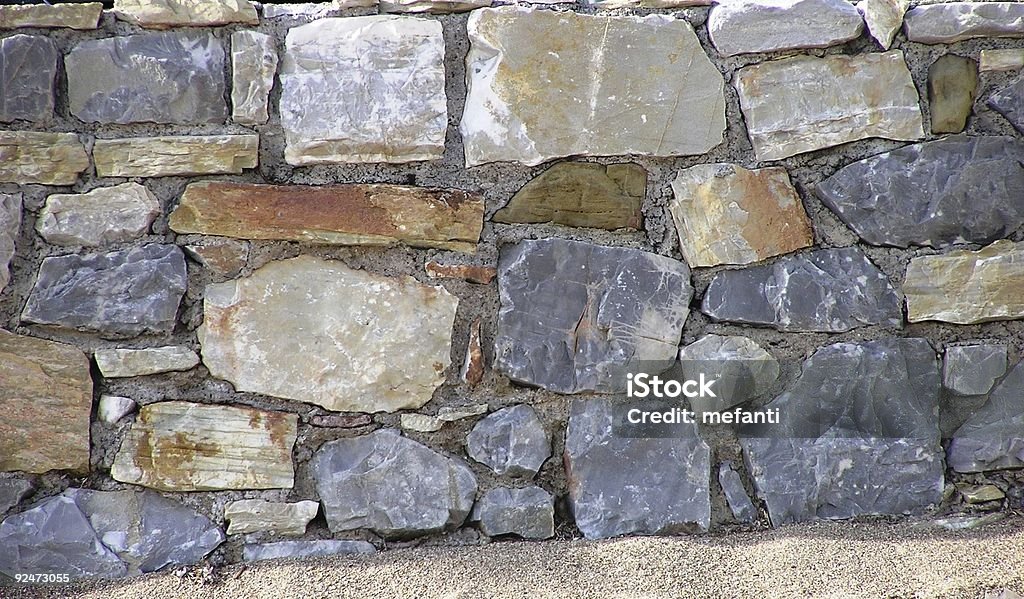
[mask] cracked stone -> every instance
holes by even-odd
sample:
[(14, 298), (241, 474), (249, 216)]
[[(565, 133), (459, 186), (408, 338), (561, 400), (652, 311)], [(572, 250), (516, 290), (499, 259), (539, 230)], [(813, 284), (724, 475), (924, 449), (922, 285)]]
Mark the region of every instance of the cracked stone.
[(975, 60), (952, 54), (945, 54), (937, 59), (928, 69), (928, 88), (932, 133), (958, 133), (963, 131), (973, 106), (979, 81), (978, 74), (978, 65)]
[(862, 0), (856, 3), (856, 7), (863, 17), (867, 28), (872, 38), (886, 51), (890, 48), (895, 37), (903, 23), (904, 16), (910, 4), (909, 0)]
[(250, 125), (267, 123), (268, 118), (268, 100), (277, 69), (278, 61), (274, 38), (268, 35), (252, 31), (236, 31), (231, 35), (232, 77), (232, 119), (237, 123)]
[(1005, 118), (1019, 131), (1024, 132), (1024, 74), (1005, 87), (998, 90), (991, 95), (987, 101), (988, 105)]
[(0, 6), (0, 29), (31, 28), (63, 28), (79, 30), (97, 29), (104, 5), (98, 1), (88, 3), (64, 3), (49, 5), (45, 4), (25, 5), (12, 5)]
[(246, 544), (243, 549), (243, 560), (249, 562), (275, 559), (291, 559), (343, 555), (349, 555), (372, 554), (377, 552), (376, 548), (368, 542), (364, 541), (342, 540), (316, 540), (312, 541), (287, 541), (258, 544)]
[(147, 232), (154, 219), (162, 213), (160, 203), (148, 189), (137, 183), (129, 182), (117, 186), (97, 188), (84, 194), (55, 194), (48, 196), (34, 227), (49, 244), (70, 246), (97, 246), (133, 240)]
[(18, 120), (45, 121), (53, 117), (54, 109), (57, 66), (60, 53), (52, 40), (43, 36), (17, 34), (0, 39), (0, 121), (7, 122)]
[(247, 0), (115, 0), (113, 12), (118, 19), (147, 28), (162, 29), (177, 26), (212, 26), (239, 23), (250, 25), (259, 25), (259, 19), (253, 4)]
[(258, 499), (233, 501), (225, 507), (224, 518), (229, 521), (227, 535), (263, 532), (282, 535), (299, 536), (305, 534), (307, 525), (319, 512), (319, 503), (315, 501), (301, 501), (294, 503), (275, 503)]
[(554, 537), (554, 498), (541, 487), (532, 486), (520, 489), (501, 487), (491, 489), (481, 497), (474, 509), (473, 519), (479, 521), (481, 530), (488, 536), (515, 535), (522, 538), (542, 540)]
[(74, 185), (79, 174), (89, 167), (89, 157), (77, 135), (70, 133), (52, 133), (29, 131), (0, 131), (0, 183), (55, 185)]
[(247, 263), (250, 251), (250, 243), (246, 241), (222, 238), (207, 238), (196, 244), (184, 246), (186, 254), (204, 267), (223, 277), (235, 277)]
[(1024, 468), (1024, 368), (1024, 361), (1011, 369), (1004, 379), (998, 383), (989, 395), (988, 401), (979, 409), (954, 433), (947, 452), (947, 460), (950, 467), (957, 472), (966, 473)]
[(12, 508), (16, 506), (33, 492), (35, 488), (33, 484), (27, 480), (19, 478), (0, 478), (0, 516), (4, 515)]
[(708, 333), (696, 341), (682, 348), (679, 353), (682, 380), (697, 380), (700, 375), (717, 379), (715, 387), (717, 397), (689, 397), (690, 406), (695, 412), (723, 411), (767, 393), (779, 377), (780, 369), (779, 362), (753, 340), (740, 336), (722, 336)]
[(114, 424), (135, 410), (137, 406), (135, 401), (126, 397), (107, 395), (101, 395), (97, 410), (97, 415), (100, 420), (108, 424)]
[(9, 266), (16, 249), (16, 241), (19, 235), (22, 215), (22, 194), (0, 194), (0, 292), (4, 289), (10, 280)]
[(736, 521), (743, 523), (749, 523), (756, 520), (758, 512), (745, 489), (739, 473), (735, 471), (730, 462), (720, 465), (718, 478), (731, 512)]
[(183, 346), (165, 346), (141, 349), (99, 349), (95, 351), (94, 357), (101, 374), (107, 378), (142, 376), (175, 371), (188, 371), (199, 363), (199, 357), (190, 349)]
[(864, 21), (855, 7), (845, 0), (733, 0), (716, 4), (711, 10), (708, 19), (708, 29), (712, 43), (722, 56), (804, 48), (824, 48), (858, 38), (864, 28)]
[(1024, 5), (1016, 2), (951, 2), (918, 6), (905, 13), (904, 30), (909, 41), (930, 44), (947, 44), (973, 38), (1012, 37), (1024, 37)]
[(989, 393), (997, 380), (1007, 373), (1008, 350), (1006, 345), (977, 344), (979, 345), (953, 346), (947, 347), (944, 355), (943, 378), (945, 387), (961, 396), (982, 395)]
[(551, 455), (551, 444), (540, 418), (532, 407), (521, 404), (499, 410), (481, 419), (467, 436), (466, 445), (468, 455), (476, 461), (490, 468), (499, 476), (533, 477), (544, 463)]
[(209, 135), (205, 136), (174, 136), (115, 139), (97, 139), (93, 148), (93, 157), (98, 177), (142, 177), (193, 176), (219, 174), (241, 174), (244, 169), (255, 168), (258, 163), (259, 135)]

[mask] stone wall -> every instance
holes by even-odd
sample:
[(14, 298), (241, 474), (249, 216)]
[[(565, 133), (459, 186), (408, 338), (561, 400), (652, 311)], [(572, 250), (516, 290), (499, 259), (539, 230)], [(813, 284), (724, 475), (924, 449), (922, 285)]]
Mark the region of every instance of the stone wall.
[[(905, 0), (734, 1), (711, 7), (701, 0), (506, 3), (474, 0), (336, 0), (334, 4), (252, 4), (246, 0), (116, 0), (112, 10), (97, 4), (0, 6), (0, 575), (122, 576), (208, 561), (215, 564), (280, 556), (370, 552), (415, 543), (481, 543), (491, 539), (698, 533), (830, 518), (908, 516), (952, 527), (976, 526), (1022, 506), (1024, 494), (1024, 326), (1024, 79), (1024, 3), (949, 3), (908, 7)], [(700, 409), (779, 409), (781, 424), (741, 434), (729, 425), (678, 425), (670, 436), (619, 434), (626, 371), (672, 369), (678, 360), (756, 363), (744, 393)]]

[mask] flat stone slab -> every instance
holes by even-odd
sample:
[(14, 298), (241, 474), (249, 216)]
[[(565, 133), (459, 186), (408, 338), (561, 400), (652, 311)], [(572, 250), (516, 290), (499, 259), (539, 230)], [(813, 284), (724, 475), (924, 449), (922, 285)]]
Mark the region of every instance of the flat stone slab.
[(83, 145), (76, 134), (68, 133), (52, 133), (28, 131), (0, 131), (0, 183), (36, 184), (47, 185), (71, 185), (75, 183), (79, 174), (89, 167), (90, 161)]
[(43, 36), (17, 34), (0, 39), (0, 121), (9, 122), (17, 120), (44, 121), (51, 119), (54, 113), (55, 91), (58, 60), (61, 54), (52, 40)]
[(541, 540), (554, 537), (554, 498), (546, 491), (540, 487), (532, 486), (524, 488), (516, 488), (498, 487), (490, 490), (481, 497), (474, 508), (473, 519), (479, 521), (481, 531), (490, 536), (514, 535), (522, 538)]
[(708, 16), (708, 31), (716, 50), (723, 56), (804, 48), (823, 48), (858, 38), (864, 27), (864, 21), (854, 5), (844, 0), (733, 0), (716, 4)]
[(298, 416), (293, 414), (219, 405), (207, 405), (178, 401), (165, 401), (142, 407), (131, 429), (115, 457), (111, 470), (111, 477), (119, 481), (166, 491), (188, 492), (210, 490), (292, 488), (294, 480), (292, 450), (296, 440)]
[(976, 345), (950, 346), (945, 349), (943, 367), (943, 386), (954, 393), (963, 396), (981, 395), (989, 393), (996, 381), (1007, 373), (1008, 357), (1008, 349), (1006, 345), (986, 344), (974, 344)]
[(430, 400), (435, 389), (443, 383), (450, 362), (452, 329), (459, 300), (441, 288), (422, 285), (410, 277), (393, 278), (350, 269), (342, 263), (306, 256), (266, 264), (247, 278), (207, 286), (204, 303), (204, 323), (198, 332), (204, 363), (213, 376), (231, 381), (237, 391), (258, 393), (316, 404), (335, 411), (371, 412), (418, 408)]
[(964, 423), (953, 435), (947, 453), (948, 464), (955, 471), (965, 473), (1024, 468), (1024, 368), (1024, 363), (1018, 363), (992, 391), (987, 402)]
[(22, 216), (22, 194), (0, 194), (0, 292), (4, 289), (10, 280), (9, 266), (16, 249), (16, 241), (19, 235)]
[(662, 156), (699, 155), (722, 143), (725, 126), (724, 82), (721, 73), (708, 59), (689, 23), (660, 14), (641, 17), (597, 16), (514, 7), (472, 11), (467, 26), (471, 45), (467, 60), (468, 93), (460, 127), (464, 142), (467, 167), (503, 160), (535, 165), (554, 158), (573, 155), (611, 156), (624, 154)]
[(758, 512), (746, 491), (739, 473), (733, 469), (731, 463), (727, 462), (720, 465), (718, 479), (733, 517), (739, 522), (744, 523), (752, 522), (757, 519)]
[(254, 5), (247, 0), (115, 0), (113, 12), (117, 18), (146, 28), (161, 29), (178, 26), (212, 26), (239, 23), (250, 25), (258, 25), (259, 21)]
[(886, 51), (890, 48), (897, 33), (903, 24), (904, 16), (910, 4), (910, 0), (862, 0), (856, 3), (857, 9), (863, 16), (867, 30), (873, 39)]
[(285, 160), (292, 165), (386, 162), (397, 163), (440, 159), (443, 153), (448, 120), (444, 65), (445, 46), (440, 21), (396, 16), (363, 16), (321, 19), (289, 30), (279, 78), (282, 88), (280, 103), (281, 123), (286, 136)]
[(127, 241), (137, 238), (147, 232), (154, 219), (161, 214), (161, 206), (156, 197), (145, 187), (137, 183), (129, 182), (117, 186), (97, 188), (83, 194), (55, 194), (48, 196), (35, 225), (36, 230), (48, 243), (69, 246), (97, 246)]
[(101, 177), (142, 177), (193, 176), (219, 174), (241, 174), (244, 169), (255, 168), (258, 163), (259, 135), (210, 135), (206, 136), (173, 136), (114, 139), (97, 139), (92, 150), (97, 174)]
[(252, 125), (266, 123), (268, 119), (268, 100), (277, 69), (278, 61), (274, 38), (268, 35), (252, 31), (236, 31), (231, 37), (232, 77), (232, 118), (236, 123)]
[(495, 342), (494, 367), (514, 381), (560, 393), (596, 392), (619, 393), (625, 391), (626, 373), (641, 362), (648, 371), (661, 365), (663, 371), (673, 364), (692, 295), (689, 269), (683, 262), (635, 249), (608, 247), (552, 238), (502, 246), (498, 267), (500, 305)]
[(380, 184), (354, 184), (323, 186), (284, 186), (213, 182), (200, 182), (189, 184), (169, 221), (170, 228), (179, 233), (196, 233), (248, 239), (290, 240), (343, 245), (387, 245), (405, 243), (411, 246), (475, 252), (483, 225), (484, 201), (481, 195), (454, 189), (426, 188)]
[(964, 130), (968, 118), (972, 110), (979, 82), (978, 71), (978, 63), (973, 59), (952, 54), (941, 55), (928, 69), (928, 89), (931, 127), (932, 133), (959, 133)]
[(362, 555), (373, 554), (377, 552), (376, 548), (370, 543), (365, 541), (339, 540), (317, 540), (313, 541), (287, 541), (257, 544), (246, 544), (243, 549), (243, 561), (250, 562), (277, 559), (292, 559), (342, 555)]
[(203, 238), (199, 243), (183, 246), (187, 255), (204, 267), (223, 277), (234, 277), (247, 263), (250, 253), (250, 245), (248, 241), (217, 237)]
[(929, 44), (947, 44), (969, 39), (983, 37), (1024, 37), (1024, 5), (1016, 2), (951, 2), (917, 6), (906, 13), (904, 23), (905, 34), (910, 41)]
[(380, 0), (380, 12), (391, 13), (419, 13), (442, 14), (464, 12), (492, 5), (493, 0)]
[(10, 5), (0, 6), (0, 29), (31, 28), (65, 28), (79, 30), (97, 29), (104, 5), (98, 1), (88, 3), (65, 3), (49, 5), (44, 4), (24, 5)]
[(319, 503), (314, 501), (301, 501), (293, 503), (277, 503), (254, 499), (234, 501), (225, 507), (224, 518), (230, 522), (226, 534), (247, 534), (261, 532), (284, 535), (299, 536), (305, 534), (307, 525), (319, 512)]
[(503, 475), (532, 478), (551, 455), (551, 442), (541, 420), (534, 409), (527, 405), (521, 404), (493, 412), (478, 422), (466, 437), (466, 447), (468, 455), (476, 461), (490, 468), (499, 476)]
[(190, 349), (183, 346), (164, 346), (141, 349), (100, 349), (95, 351), (94, 358), (101, 373), (104, 377), (111, 378), (141, 376), (176, 371), (185, 371), (191, 369), (199, 363), (199, 357)]
[(759, 63), (739, 69), (735, 75), (737, 89), (750, 140), (758, 161), (778, 160), (798, 154), (874, 137), (907, 141), (917, 140), (924, 136), (923, 123), (918, 94), (901, 51), (850, 56), (833, 55), (823, 58), (801, 56)]
[(1024, 68), (1024, 48), (1009, 48), (1005, 49), (985, 49), (980, 51), (979, 70), (983, 72), (1017, 70)]
[(1005, 118), (1019, 131), (1024, 132), (1024, 76), (1020, 76), (1009, 84), (993, 93), (985, 103)]

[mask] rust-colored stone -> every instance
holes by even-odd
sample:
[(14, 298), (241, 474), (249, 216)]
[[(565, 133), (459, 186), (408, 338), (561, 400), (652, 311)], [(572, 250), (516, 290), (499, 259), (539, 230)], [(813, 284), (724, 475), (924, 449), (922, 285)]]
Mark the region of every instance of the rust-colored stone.
[(496, 275), (496, 271), (495, 267), (477, 265), (457, 264), (443, 264), (433, 261), (427, 261), (424, 267), (427, 275), (431, 278), (452, 278), (463, 279), (472, 283), (483, 284), (488, 284), (493, 280)]
[(465, 361), (461, 373), (462, 379), (472, 388), (477, 386), (482, 380), (484, 373), (484, 358), (481, 345), (481, 334), (480, 330), (481, 324), (479, 317), (472, 322), (470, 328), (470, 332)]

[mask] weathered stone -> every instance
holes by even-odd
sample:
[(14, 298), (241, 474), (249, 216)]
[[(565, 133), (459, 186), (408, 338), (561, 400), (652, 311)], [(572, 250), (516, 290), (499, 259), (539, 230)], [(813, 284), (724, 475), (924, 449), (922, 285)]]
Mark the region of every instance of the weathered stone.
[[(422, 285), (410, 277), (392, 278), (351, 269), (341, 263), (307, 256), (267, 264), (247, 278), (207, 286), (204, 307), (205, 322), (198, 331), (203, 361), (213, 376), (231, 381), (239, 392), (253, 392), (317, 404), (334, 411), (376, 412), (418, 408), (430, 400), (434, 390), (443, 383), (450, 361), (452, 329), (459, 300), (441, 288)], [(399, 354), (406, 356), (398, 362), (392, 358)]]
[(215, 174), (240, 174), (244, 169), (255, 168), (258, 163), (259, 135), (212, 135), (208, 136), (174, 136), (115, 139), (97, 139), (92, 150), (97, 174), (101, 177), (143, 177), (188, 176)]
[(320, 18), (333, 15), (342, 9), (360, 7), (372, 7), (377, 5), (377, 0), (335, 0), (331, 2), (301, 3), (291, 4), (263, 3), (261, 9), (261, 15), (263, 19), (290, 18)]
[(379, 184), (356, 184), (325, 186), (281, 186), (218, 182), (197, 182), (189, 185), (169, 221), (170, 228), (179, 233), (197, 233), (249, 239), (293, 240), (346, 245), (385, 245), (400, 242), (413, 246), (459, 250), (469, 252), (475, 251), (483, 224), (484, 201), (480, 195), (453, 189), (425, 188)]
[(749, 136), (758, 161), (778, 160), (802, 153), (873, 137), (909, 141), (924, 137), (922, 116), (917, 92), (901, 51), (849, 56), (833, 55), (822, 58), (801, 56), (759, 63), (736, 71), (737, 89)]
[(218, 405), (205, 405), (176, 401), (167, 401), (144, 406), (117, 454), (111, 469), (111, 477), (118, 481), (145, 486), (164, 491), (198, 491), (203, 490), (291, 488), (295, 479), (291, 455), (297, 432), (297, 415)]
[(95, 246), (132, 240), (147, 232), (152, 222), (161, 212), (160, 203), (148, 189), (137, 183), (129, 182), (117, 186), (97, 188), (85, 194), (55, 194), (48, 196), (34, 227), (49, 244), (79, 246)]
[(930, 525), (953, 531), (972, 530), (1000, 521), (1005, 518), (1006, 514), (1002, 513), (992, 513), (981, 516), (959, 515), (936, 519), (930, 522)]
[(103, 3), (95, 2), (88, 3), (63, 3), (57, 4), (11, 5), (0, 6), (0, 29), (29, 28), (66, 28), (80, 30), (96, 29), (103, 10)]
[(571, 405), (564, 455), (569, 494), (576, 525), (587, 539), (604, 538), (628, 534), (671, 534), (686, 530), (707, 530), (710, 520), (710, 449), (697, 434), (696, 425), (682, 424), (674, 438), (628, 438), (614, 432), (615, 403), (608, 399), (575, 400)]
[(954, 434), (947, 452), (947, 460), (950, 467), (957, 472), (977, 472), (1021, 468), (1024, 463), (1024, 396), (1024, 362), (1020, 362), (1002, 379), (991, 392), (987, 403), (970, 417)]
[(0, 516), (2, 516), (12, 508), (16, 506), (34, 490), (34, 485), (27, 480), (20, 478), (0, 478)]
[(243, 549), (243, 559), (248, 562), (276, 559), (291, 559), (341, 555), (355, 555), (376, 553), (376, 548), (368, 542), (364, 541), (340, 540), (316, 540), (312, 541), (287, 541), (258, 544), (246, 544)]
[(1007, 49), (983, 49), (980, 53), (979, 69), (983, 72), (1014, 70), (1018, 70), (1024, 67), (1024, 48), (1009, 48)]
[(285, 160), (292, 165), (356, 162), (407, 162), (439, 159), (443, 154), (448, 117), (445, 90), (444, 43), (440, 21), (396, 16), (364, 16), (322, 19), (289, 30), (280, 76), (282, 91), (280, 102), (281, 121), (286, 137)]
[(223, 238), (212, 238), (202, 240), (199, 244), (188, 245), (184, 248), (187, 255), (215, 273), (224, 277), (232, 277), (238, 274), (247, 263), (250, 251), (250, 245), (248, 241)]
[(257, 25), (259, 21), (255, 8), (249, 0), (114, 0), (114, 12), (117, 18), (146, 28), (160, 29), (177, 26), (211, 26), (238, 23)]
[(844, 0), (732, 0), (716, 4), (712, 9), (708, 18), (708, 29), (711, 40), (718, 52), (725, 56), (802, 48), (822, 48), (845, 42), (857, 38), (863, 30), (864, 22), (860, 14), (852, 4)]
[(271, 36), (252, 31), (237, 31), (231, 35), (232, 69), (232, 118), (235, 122), (243, 124), (265, 124), (268, 119), (268, 100), (277, 69), (278, 59), (274, 40)]
[(668, 205), (678, 231), (682, 255), (691, 267), (714, 266), (722, 264), (747, 264), (813, 245), (813, 232), (803, 205), (784, 168), (777, 167), (751, 170), (732, 164), (704, 164), (681, 170), (672, 184), (674, 198)]
[(99, 401), (97, 411), (97, 415), (101, 421), (109, 424), (113, 424), (119, 421), (130, 413), (135, 410), (137, 406), (135, 401), (126, 397), (107, 395), (102, 395)]
[(0, 39), (0, 121), (7, 122), (18, 120), (43, 121), (53, 118), (57, 65), (60, 54), (54, 42), (47, 37), (17, 34)]
[(863, 17), (870, 35), (884, 50), (888, 50), (891, 46), (896, 34), (902, 25), (905, 14), (910, 4), (909, 0), (861, 0), (856, 3), (856, 7)]
[(479, 521), (481, 530), (488, 536), (514, 535), (527, 539), (547, 539), (554, 536), (554, 499), (548, 492), (539, 487), (533, 486), (521, 489), (501, 487), (491, 489), (481, 497), (474, 509), (473, 519)]
[(464, 141), (467, 167), (501, 160), (536, 165), (554, 158), (580, 154), (603, 156), (630, 154), (664, 156), (701, 155), (722, 142), (725, 125), (724, 81), (720, 72), (708, 59), (688, 22), (663, 15), (640, 17), (600, 16), (512, 7), (472, 11), (467, 26), (471, 45), (467, 60), (468, 95), (460, 127)]
[(993, 93), (986, 102), (991, 107), (1005, 118), (1019, 131), (1024, 132), (1024, 74), (1007, 86)]
[(456, 278), (463, 279), (472, 283), (488, 285), (496, 276), (496, 268), (488, 266), (461, 264), (443, 264), (431, 260), (426, 262), (424, 266), (427, 276), (431, 278)]
[(442, 428), (444, 422), (437, 418), (432, 416), (421, 414), (400, 414), (400, 424), (401, 428), (416, 432), (425, 432), (423, 433), (436, 432)]
[(579, 162), (563, 162), (556, 164), (530, 181), (514, 195), (506, 206), (494, 214), (492, 221), (504, 223), (553, 223), (576, 227), (588, 227), (614, 230), (623, 228), (640, 229), (642, 220), (641, 206), (646, 192), (646, 171), (634, 162), (607, 165)]
[(929, 44), (946, 44), (973, 38), (986, 37), (1024, 37), (1024, 5), (1016, 2), (951, 2), (917, 6), (906, 13), (903, 29), (909, 41)]
[(901, 326), (902, 312), (899, 299), (889, 279), (858, 248), (818, 249), (799, 256), (784, 257), (773, 264), (719, 272), (712, 280), (704, 295), (702, 311), (716, 320), (771, 326), (781, 331), (800, 332), (843, 332), (862, 326), (874, 325)]
[(107, 38), (80, 42), (65, 58), (65, 68), (68, 78), (68, 96), (71, 113), (82, 121), (121, 124), (143, 122), (175, 124), (222, 123), (227, 116), (224, 75), (225, 53), (220, 43), (212, 34), (190, 31), (174, 31)]
[(551, 455), (551, 444), (546, 431), (535, 410), (527, 405), (522, 404), (499, 410), (480, 420), (466, 438), (467, 453), (474, 460), (492, 469), (496, 474), (518, 477), (533, 477), (539, 470), (542, 465)]
[(472, 388), (476, 387), (483, 379), (485, 369), (483, 352), (481, 343), (480, 318), (478, 317), (471, 323), (469, 338), (467, 344), (466, 354), (460, 374), (462, 380)]
[(445, 422), (452, 422), (481, 415), (486, 414), (488, 410), (488, 404), (474, 404), (463, 406), (444, 406), (439, 409), (437, 418)]
[(907, 315), (910, 322), (934, 320), (959, 324), (967, 324), (1024, 318), (1024, 244), (1000, 240), (978, 251), (960, 250), (941, 255), (920, 256), (912, 258), (908, 266), (903, 288), (907, 303)]
[(690, 271), (684, 263), (665, 257), (633, 249), (601, 246), (552, 238), (526, 241), (503, 247), (498, 261), (500, 306), (495, 343), (495, 367), (514, 381), (562, 393), (589, 391), (612, 393), (625, 391), (625, 374), (641, 362), (648, 372), (668, 369), (674, 361), (693, 291), (689, 281)]
[(41, 264), (39, 274), (22, 314), (22, 321), (81, 330), (95, 331), (113, 336), (134, 336), (146, 332), (163, 333), (173, 329), (179, 304), (188, 283), (183, 252), (174, 245), (148, 244), (138, 247), (106, 253), (62, 256), (45, 258)]
[(816, 195), (865, 241), (872, 244), (905, 247), (920, 245), (939, 247), (962, 242), (985, 243), (1007, 236), (1024, 223), (1024, 166), (1024, 144), (1009, 136), (951, 136), (938, 140), (912, 145), (865, 159), (842, 168), (815, 188)]
[(16, 249), (16, 243), (20, 230), (22, 210), (22, 198), (20, 194), (0, 194), (0, 292), (5, 288), (10, 279), (9, 265)]
[(283, 535), (300, 536), (304, 534), (308, 524), (319, 512), (319, 504), (314, 501), (301, 501), (294, 503), (276, 503), (256, 499), (234, 501), (225, 507), (224, 518), (229, 521), (227, 535), (263, 532)]
[(165, 346), (142, 349), (104, 349), (96, 350), (94, 357), (102, 375), (107, 378), (142, 376), (175, 371), (188, 371), (199, 363), (199, 357), (190, 349), (183, 346)]
[(704, 396), (689, 398), (691, 408), (697, 412), (723, 411), (767, 393), (779, 377), (780, 367), (777, 361), (757, 343), (746, 337), (708, 334), (681, 349), (679, 353), (682, 380), (696, 380), (701, 376), (717, 379), (715, 385), (716, 397)]
[(0, 419), (0, 471), (22, 471), (32, 473), (44, 473), (51, 470), (69, 470), (79, 473), (89, 472), (90, 430), (89, 426), (92, 403), (92, 384), (87, 356), (73, 346), (13, 334), (0, 330), (0, 396), (3, 400), (4, 417)]
[[(655, 8), (659, 9), (672, 8), (679, 8), (701, 6), (708, 6), (712, 4), (712, 0), (587, 0), (587, 4), (600, 9), (612, 9), (638, 7), (643, 8)], [(556, 2), (531, 2), (532, 4), (555, 3)]]
[(73, 185), (80, 173), (89, 167), (89, 158), (84, 147), (75, 134), (67, 133), (52, 133), (28, 131), (0, 131), (0, 183), (36, 184), (49, 185)]
[(389, 429), (377, 431), (365, 436), (335, 440), (324, 444), (314, 456), (311, 467), (330, 530), (334, 532), (365, 528), (389, 538), (426, 534), (459, 527), (469, 514), (477, 491), (477, 482), (469, 467), (460, 460), (446, 457)]
[(757, 517), (758, 512), (746, 491), (739, 473), (734, 470), (730, 462), (724, 462), (719, 469), (718, 479), (724, 493), (732, 515), (738, 522), (745, 523), (753, 522)]
[(972, 59), (952, 54), (946, 54), (939, 57), (928, 69), (928, 88), (930, 109), (931, 127), (933, 133), (958, 133), (963, 131), (975, 100), (978, 83), (978, 63)]
[(489, 7), (493, 4), (493, 0), (380, 0), (380, 11), (386, 13), (424, 13), (439, 14), (464, 12), (483, 7)]
[(963, 346), (950, 346), (945, 349), (943, 368), (943, 383), (946, 388), (957, 394), (966, 396), (987, 394), (993, 387), (996, 381), (1007, 373), (1008, 353), (1006, 345), (979, 344)]
[(337, 428), (356, 428), (370, 425), (373, 421), (371, 416), (367, 414), (321, 414), (310, 416), (309, 423), (314, 426)]
[(996, 501), (1000, 501), (1005, 498), (1005, 493), (1000, 489), (994, 485), (968, 485), (959, 487), (959, 490), (965, 501), (969, 504), (981, 504)]

